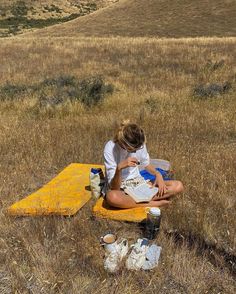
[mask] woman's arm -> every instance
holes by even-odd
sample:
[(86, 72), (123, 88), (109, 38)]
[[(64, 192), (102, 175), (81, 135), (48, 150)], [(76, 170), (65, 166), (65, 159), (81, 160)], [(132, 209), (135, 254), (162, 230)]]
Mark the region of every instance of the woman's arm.
[(153, 185), (155, 186), (157, 185), (159, 189), (158, 195), (161, 197), (162, 196), (166, 193), (167, 189), (165, 183), (161, 174), (155, 169), (153, 165), (150, 164), (145, 167), (145, 168), (148, 172), (154, 175), (155, 175), (155, 180)]
[(113, 178), (110, 183), (110, 188), (113, 190), (119, 190), (121, 185), (121, 168), (120, 170), (119, 166), (117, 166), (114, 177)]
[(106, 171), (106, 176), (109, 184), (112, 190), (118, 190), (120, 189), (121, 181), (121, 175), (122, 169), (126, 168), (130, 166), (136, 166), (138, 161), (135, 157), (129, 157), (123, 161), (117, 164), (115, 157), (114, 144), (111, 140), (105, 145), (104, 152), (104, 163)]
[(122, 169), (129, 167), (133, 167), (137, 165), (138, 163), (138, 162), (137, 158), (133, 157), (128, 157), (126, 160), (122, 161), (117, 165), (116, 169), (115, 174), (110, 183), (110, 186), (112, 190), (119, 190), (121, 185), (121, 173)]

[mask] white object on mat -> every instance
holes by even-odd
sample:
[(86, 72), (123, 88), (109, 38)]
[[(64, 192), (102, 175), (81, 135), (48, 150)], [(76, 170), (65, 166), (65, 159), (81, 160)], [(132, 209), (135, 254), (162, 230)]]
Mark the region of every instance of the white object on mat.
[(121, 242), (117, 243), (115, 247), (115, 250), (106, 252), (106, 258), (105, 256), (104, 266), (105, 270), (106, 270), (111, 273), (114, 273), (119, 270), (122, 259), (127, 255), (128, 251), (128, 242), (126, 239), (122, 239)]
[(126, 265), (127, 269), (132, 270), (137, 270), (141, 269), (146, 260), (146, 253), (148, 249), (148, 246), (143, 244), (142, 246), (143, 240), (144, 239), (138, 239), (136, 243), (132, 245), (132, 250), (126, 261)]
[(142, 269), (145, 270), (150, 270), (154, 268), (158, 265), (158, 263), (160, 256), (162, 248), (163, 247), (158, 246), (154, 244), (148, 248), (148, 249), (146, 253), (146, 259), (143, 265), (142, 264)]

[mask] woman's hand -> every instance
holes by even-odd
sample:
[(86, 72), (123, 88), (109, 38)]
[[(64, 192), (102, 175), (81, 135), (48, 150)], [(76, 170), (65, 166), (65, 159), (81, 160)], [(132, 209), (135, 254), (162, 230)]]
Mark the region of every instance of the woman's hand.
[(162, 175), (159, 173), (157, 173), (156, 176), (153, 186), (158, 186), (159, 191), (158, 192), (158, 196), (161, 197), (167, 192), (167, 188), (163, 179)]
[(118, 164), (118, 168), (119, 170), (129, 167), (135, 167), (138, 163), (138, 162), (137, 158), (133, 157), (128, 157), (128, 158), (123, 161), (122, 161)]

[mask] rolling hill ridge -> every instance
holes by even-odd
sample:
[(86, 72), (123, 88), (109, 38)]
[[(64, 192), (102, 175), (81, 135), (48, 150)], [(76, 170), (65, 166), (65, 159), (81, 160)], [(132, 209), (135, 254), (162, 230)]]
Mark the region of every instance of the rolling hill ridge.
[(74, 0), (55, 0), (57, 1), (49, 0), (14, 0), (8, 1), (4, 0), (0, 0), (0, 37), (5, 37), (19, 34), (33, 28), (41, 28), (54, 25), (55, 24), (69, 21), (76, 18), (89, 14), (101, 8), (109, 5), (118, 0), (82, 0), (78, 1)]
[(236, 14), (236, 6), (234, 0), (200, 0), (196, 1), (188, 0), (179, 1), (175, 0), (121, 0), (121, 1), (97, 11), (92, 14), (84, 16), (61, 25), (56, 25), (33, 33), (38, 36), (76, 36), (80, 35), (87, 36), (117, 36), (140, 37), (146, 36), (155, 37), (197, 37), (201, 36), (210, 37), (215, 36), (219, 37), (236, 36), (236, 28), (235, 24)]

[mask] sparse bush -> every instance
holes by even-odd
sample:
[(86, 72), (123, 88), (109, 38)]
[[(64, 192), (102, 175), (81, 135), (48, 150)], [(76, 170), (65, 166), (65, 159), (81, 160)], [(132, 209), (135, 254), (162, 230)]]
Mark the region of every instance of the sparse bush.
[(224, 66), (225, 62), (222, 58), (221, 60), (213, 62), (214, 61), (209, 60), (207, 61), (206, 68), (210, 69), (210, 70), (214, 71)]
[(86, 11), (89, 12), (94, 11), (98, 9), (97, 4), (93, 2), (89, 3), (74, 3), (74, 7), (75, 6), (80, 9), (81, 14), (82, 13)]
[(41, 84), (41, 86), (45, 86), (54, 85), (58, 87), (70, 86), (74, 86), (76, 85), (76, 81), (75, 77), (71, 76), (63, 75), (57, 78), (45, 79)]
[(72, 13), (72, 14), (66, 17), (62, 18), (62, 22), (66, 22), (67, 21), (72, 20), (82, 15), (83, 14), (76, 13)]
[(78, 94), (77, 87), (78, 82), (75, 77), (67, 75), (63, 75), (56, 78), (48, 78), (43, 81), (39, 84), (35, 86), (34, 87), (36, 92), (38, 92), (39, 98), (39, 105), (40, 107), (51, 106), (55, 106), (63, 103), (69, 100), (77, 99)]
[(49, 106), (53, 106), (58, 105), (62, 103), (63, 103), (63, 97), (59, 96), (61, 95), (55, 96), (49, 96), (43, 95), (45, 96), (41, 96), (39, 100), (39, 105), (40, 107)]
[(17, 25), (12, 25), (14, 26), (10, 26), (8, 30), (8, 34), (11, 34), (9, 35), (13, 34), (13, 35), (17, 34), (20, 30), (19, 26)]
[(90, 3), (89, 5), (91, 10), (94, 10), (94, 12), (97, 8), (97, 4), (95, 3)]
[(82, 80), (79, 84), (80, 97), (79, 98), (82, 103), (89, 107), (90, 107), (102, 101), (107, 93), (111, 94), (114, 90), (113, 86), (111, 84), (107, 85), (105, 85), (103, 78), (100, 76), (95, 76)]
[(95, 76), (83, 79), (82, 81), (78, 80), (73, 76), (61, 76), (51, 79), (45, 79), (39, 86), (41, 89), (45, 87), (51, 87), (51, 91), (55, 92), (54, 99), (45, 99), (44, 95), (42, 96), (44, 101), (52, 101), (52, 104), (58, 104), (66, 101), (67, 100), (73, 101), (77, 100), (90, 107), (90, 106), (94, 105), (103, 100), (106, 94), (112, 94), (114, 90), (114, 86), (110, 84), (106, 84), (101, 76)]
[(112, 94), (114, 90), (114, 86), (110, 84), (106, 84), (101, 76), (95, 76), (84, 79), (80, 81), (73, 76), (67, 75), (63, 75), (56, 78), (48, 78), (44, 80), (40, 83), (35, 85), (17, 85), (7, 84), (0, 88), (0, 100), (8, 100), (19, 99), (24, 92), (32, 93), (34, 96), (38, 97), (38, 106), (43, 107), (48, 106), (52, 107), (63, 103), (67, 101), (79, 101), (89, 107), (95, 105), (103, 100), (106, 94)]
[(5, 17), (6, 15), (6, 8), (5, 8), (1, 6), (0, 7), (0, 15), (1, 17)]
[[(106, 84), (101, 76), (94, 76), (84, 79), (80, 81), (73, 76), (61, 76), (51, 79), (47, 79), (42, 82), (39, 86), (43, 92), (40, 99), (41, 103), (39, 104), (44, 107), (46, 104), (53, 105), (57, 105), (64, 102), (68, 100), (73, 101), (79, 101), (88, 107), (95, 105), (102, 101), (105, 97), (106, 94), (112, 94), (114, 90), (114, 86), (110, 84)], [(54, 95), (47, 97), (45, 87), (50, 87), (51, 91)]]
[(195, 87), (193, 91), (193, 95), (195, 98), (204, 99), (208, 98), (209, 97), (213, 97), (221, 95), (228, 92), (231, 88), (232, 88), (231, 83), (227, 82), (223, 84), (215, 84), (215, 83), (207, 85), (200, 85)]
[(60, 13), (62, 12), (62, 9), (61, 9), (55, 5), (53, 4), (49, 5), (51, 6), (48, 5), (44, 6), (44, 9), (49, 12), (53, 12)]
[(12, 5), (11, 9), (11, 13), (15, 16), (17, 17), (22, 16), (23, 16), (27, 15), (28, 9), (28, 8), (24, 1), (17, 1), (16, 3)]
[(18, 96), (24, 92), (27, 91), (27, 87), (24, 85), (13, 85), (8, 83), (1, 88), (0, 89), (0, 100), (3, 100), (1, 101), (17, 98), (17, 96)]
[(149, 98), (145, 100), (145, 106), (147, 107), (150, 112), (150, 113), (154, 113), (157, 110), (158, 106), (158, 100), (155, 98), (151, 96)]

